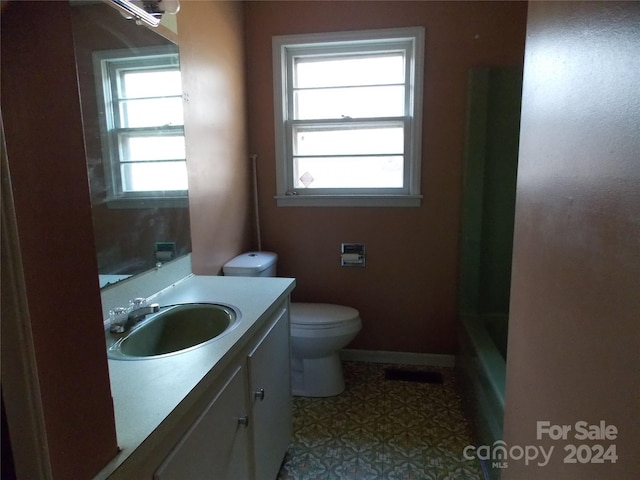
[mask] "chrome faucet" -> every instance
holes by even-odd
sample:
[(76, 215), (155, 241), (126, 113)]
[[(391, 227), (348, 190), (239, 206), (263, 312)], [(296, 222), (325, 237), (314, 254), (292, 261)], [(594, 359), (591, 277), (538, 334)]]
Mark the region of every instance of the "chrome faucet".
[(159, 304), (155, 303), (150, 305), (141, 307), (131, 311), (128, 316), (125, 326), (128, 330), (148, 315), (159, 311)]
[(147, 306), (142, 306), (134, 309), (129, 312), (124, 322), (116, 322), (111, 324), (110, 329), (110, 333), (124, 333), (128, 331), (148, 315), (159, 311), (159, 304), (155, 303)]

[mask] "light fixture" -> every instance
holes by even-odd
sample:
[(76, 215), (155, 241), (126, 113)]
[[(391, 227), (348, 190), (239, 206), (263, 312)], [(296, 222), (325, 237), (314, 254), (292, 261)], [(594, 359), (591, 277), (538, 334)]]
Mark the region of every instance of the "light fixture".
[(177, 14), (180, 9), (180, 0), (159, 0), (159, 6), (161, 10), (165, 13), (172, 14)]
[(126, 17), (135, 19), (138, 22), (143, 22), (153, 27), (157, 27), (160, 23), (163, 13), (176, 14), (180, 8), (179, 0), (111, 0), (112, 3), (117, 6)]

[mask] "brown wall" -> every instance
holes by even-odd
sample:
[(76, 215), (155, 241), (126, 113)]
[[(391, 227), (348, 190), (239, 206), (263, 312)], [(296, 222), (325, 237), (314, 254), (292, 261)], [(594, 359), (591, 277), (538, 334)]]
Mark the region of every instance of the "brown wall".
[[(117, 451), (101, 316), (100, 297), (95, 257), (88, 186), (69, 9), (59, 2), (10, 2), (2, 10), (2, 109), (9, 165), (12, 184), (21, 252), (12, 252), (13, 257), (22, 263), (37, 366), (40, 391), (52, 472), (56, 479), (91, 478)], [(21, 428), (12, 408), (28, 401), (15, 397), (16, 392), (3, 383), (10, 429)], [(10, 368), (15, 357), (8, 362), (3, 348), (2, 368)], [(23, 445), (13, 444), (15, 452)]]
[[(258, 154), (263, 249), (276, 251), (279, 256), (279, 275), (297, 277), (298, 283), (293, 295), (294, 300), (344, 303), (360, 310), (364, 327), (351, 347), (361, 349), (452, 354), (455, 350), (455, 329), (461, 186), (467, 71), (472, 66), (519, 65), (523, 60), (526, 4), (520, 2), (247, 2), (246, 7), (247, 57), (250, 152)], [(271, 40), (272, 35), (398, 27), (403, 26), (425, 26), (426, 44), (423, 127), (422, 191), (424, 198), (420, 208), (276, 208), (275, 199), (274, 127)], [(361, 242), (367, 245), (367, 265), (365, 269), (339, 267), (339, 251), (341, 242)]]
[[(506, 479), (640, 479), (638, 448), (640, 441), (640, 330), (639, 326), (640, 236), (640, 5), (636, 2), (531, 2), (529, 7), (514, 248), (505, 417), (505, 439), (508, 445), (555, 446), (551, 466), (539, 467), (512, 461), (502, 475)], [(565, 444), (616, 445), (618, 460), (616, 464), (563, 464)], [(601, 420), (619, 429), (617, 440), (583, 441), (574, 439), (576, 421), (598, 424)], [(536, 440), (536, 421), (571, 425), (567, 441)]]
[[(117, 453), (116, 439), (101, 319), (101, 312), (82, 127), (69, 12), (66, 2), (11, 2), (2, 6), (2, 109), (10, 171), (13, 189), (22, 257), (49, 448), (54, 479), (89, 479)], [(249, 246), (249, 163), (246, 146), (242, 4), (238, 2), (213, 2), (183, 1), (179, 17), (181, 62), (185, 77), (184, 89), (188, 97), (185, 113), (193, 238), (193, 268), (196, 273), (216, 274), (224, 262)], [(11, 403), (22, 401), (2, 384), (10, 428), (21, 428)], [(10, 368), (3, 349), (2, 368)], [(14, 453), (23, 447), (13, 444)]]
[(250, 166), (246, 141), (243, 5), (239, 2), (214, 2), (182, 1), (178, 21), (183, 87), (187, 100), (185, 104), (185, 128), (189, 182), (190, 212), (192, 231), (192, 266), (195, 274), (217, 275), (224, 263), (248, 248), (251, 235), (249, 220), (250, 202), (249, 192)]

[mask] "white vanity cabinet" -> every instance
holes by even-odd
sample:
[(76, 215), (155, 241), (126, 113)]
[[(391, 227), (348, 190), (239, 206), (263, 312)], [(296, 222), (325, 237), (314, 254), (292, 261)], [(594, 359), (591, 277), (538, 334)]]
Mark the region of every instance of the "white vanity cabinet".
[(246, 406), (246, 393), (244, 369), (239, 366), (233, 370), (213, 399), (159, 468), (154, 476), (154, 480), (167, 480), (244, 479), (249, 478), (249, 457)]
[(275, 480), (289, 444), (292, 431), (292, 402), (290, 386), (289, 341), (289, 324), (288, 301), (285, 301), (232, 360), (206, 394), (211, 398), (204, 409), (154, 473), (154, 480), (198, 480), (202, 479), (231, 480)]
[(288, 448), (292, 432), (292, 401), (290, 383), (289, 317), (287, 309), (283, 309), (276, 316), (275, 322), (269, 325), (261, 339), (249, 353), (247, 358), (249, 379), (251, 408), (250, 412), (254, 467), (254, 480), (274, 480), (277, 476), (281, 463)]

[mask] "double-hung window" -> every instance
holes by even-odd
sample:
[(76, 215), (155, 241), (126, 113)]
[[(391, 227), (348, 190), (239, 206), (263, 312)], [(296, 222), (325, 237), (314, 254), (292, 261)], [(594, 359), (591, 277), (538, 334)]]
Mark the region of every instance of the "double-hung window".
[(274, 37), (273, 44), (277, 189), (277, 205), (314, 206), (419, 206), (420, 200), (422, 82), (424, 47), (424, 29), (420, 27), (399, 29)]
[(188, 194), (181, 79), (178, 52), (175, 46), (139, 48), (134, 57), (129, 50), (98, 52), (94, 53), (94, 68), (96, 72), (98, 97), (103, 103), (102, 130), (103, 159), (107, 189), (107, 201), (115, 205), (132, 206), (161, 202), (165, 206), (185, 204)]

